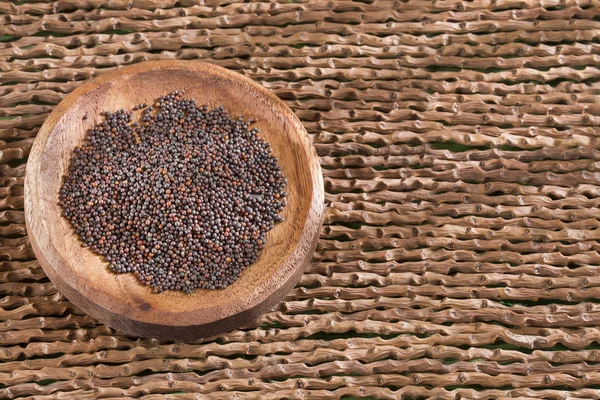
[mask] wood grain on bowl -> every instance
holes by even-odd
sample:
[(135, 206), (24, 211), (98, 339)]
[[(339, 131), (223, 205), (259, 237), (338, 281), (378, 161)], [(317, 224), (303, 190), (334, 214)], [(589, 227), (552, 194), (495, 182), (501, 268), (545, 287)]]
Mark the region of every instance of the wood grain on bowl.
[[(69, 95), (57, 106), (39, 131), (27, 164), (25, 188), (25, 203), (27, 230), (35, 253), (42, 267), (52, 281), (69, 300), (96, 319), (127, 334), (163, 339), (190, 340), (230, 330), (252, 320), (275, 305), (298, 281), (316, 246), (323, 214), (324, 191), (321, 171), (316, 153), (303, 126), (290, 109), (272, 93), (244, 76), (210, 64), (190, 61), (159, 61), (133, 65), (101, 76), (84, 84)], [(77, 240), (69, 223), (62, 217), (58, 196), (63, 177), (68, 169), (73, 150), (83, 139), (87, 130), (100, 121), (100, 113), (124, 108), (129, 109), (142, 102), (151, 103), (158, 97), (176, 89), (185, 89), (186, 95), (212, 107), (222, 105), (232, 114), (255, 118), (262, 137), (270, 143), (288, 181), (288, 203), (282, 213), (285, 220), (268, 233), (266, 247), (259, 260), (245, 271), (235, 283), (223, 290), (198, 290), (190, 295), (177, 291), (168, 291), (158, 294), (140, 283), (130, 274), (113, 274), (107, 268), (107, 263)]]

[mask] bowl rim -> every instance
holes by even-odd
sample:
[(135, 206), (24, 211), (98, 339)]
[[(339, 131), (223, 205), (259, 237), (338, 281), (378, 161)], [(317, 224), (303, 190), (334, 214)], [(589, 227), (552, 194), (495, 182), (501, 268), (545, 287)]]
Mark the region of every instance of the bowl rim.
[[(125, 332), (142, 336), (161, 337), (168, 329), (168, 338), (197, 338), (199, 327), (204, 336), (229, 330), (258, 316), (282, 300), (298, 281), (311, 258), (318, 241), (324, 210), (324, 191), (322, 174), (316, 151), (304, 127), (298, 118), (286, 104), (270, 91), (246, 76), (215, 65), (198, 61), (167, 60), (140, 63), (116, 69), (87, 81), (64, 98), (50, 114), (39, 131), (32, 147), (26, 169), (24, 201), (27, 233), (35, 254), (44, 270), (55, 285), (69, 300), (95, 318)], [(271, 286), (276, 288), (271, 291), (266, 290), (252, 297), (253, 301), (244, 303), (236, 315), (227, 315), (222, 318), (206, 318), (201, 322), (182, 319), (191, 311), (181, 311), (182, 323), (177, 325), (165, 325), (135, 317), (135, 309), (126, 315), (113, 312), (104, 301), (100, 304), (94, 299), (83, 294), (80, 288), (72, 286), (62, 275), (65, 266), (69, 266), (75, 261), (62, 258), (59, 252), (44, 235), (50, 232), (46, 229), (37, 229), (36, 216), (40, 214), (40, 199), (38, 195), (43, 192), (39, 175), (42, 167), (42, 157), (51, 135), (59, 121), (79, 98), (118, 77), (166, 69), (183, 70), (198, 73), (207, 73), (247, 87), (253, 92), (262, 97), (277, 110), (300, 136), (309, 159), (309, 166), (312, 186), (310, 204), (299, 241), (294, 243), (295, 247), (286, 259), (282, 260), (279, 267), (288, 259), (296, 257), (302, 260), (300, 264), (283, 276), (280, 267), (266, 280), (282, 282)], [(42, 249), (39, 242), (51, 244)]]

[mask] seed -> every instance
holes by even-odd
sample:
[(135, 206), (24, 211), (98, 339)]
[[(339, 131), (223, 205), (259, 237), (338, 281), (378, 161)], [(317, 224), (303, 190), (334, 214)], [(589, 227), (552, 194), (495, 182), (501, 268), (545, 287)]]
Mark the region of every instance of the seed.
[(133, 114), (124, 110), (104, 114), (103, 121), (88, 132), (84, 142), (75, 150), (70, 167), (60, 191), (60, 201), (65, 217), (84, 244), (106, 259), (110, 270), (116, 273), (132, 273), (143, 283), (158, 293), (168, 290), (181, 290), (189, 293), (198, 288), (220, 289), (234, 283), (241, 272), (258, 260), (267, 233), (281, 218), (286, 181), (269, 144), (260, 137), (258, 129), (251, 127), (252, 120), (232, 119), (222, 106), (211, 110), (190, 99), (185, 99), (182, 92), (173, 92), (158, 99), (151, 108), (141, 103), (135, 107), (141, 111), (139, 122), (133, 121)]

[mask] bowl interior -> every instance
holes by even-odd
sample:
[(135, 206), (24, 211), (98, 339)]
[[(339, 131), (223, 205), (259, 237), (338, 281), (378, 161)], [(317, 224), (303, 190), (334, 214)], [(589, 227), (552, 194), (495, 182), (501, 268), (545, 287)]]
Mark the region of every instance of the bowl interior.
[[(108, 311), (139, 321), (158, 321), (172, 325), (188, 325), (191, 317), (195, 324), (219, 320), (225, 316), (243, 311), (261, 301), (295, 270), (302, 261), (295, 251), (300, 241), (314, 193), (306, 135), (301, 125), (288, 113), (273, 104), (273, 99), (237, 74), (226, 75), (204, 67), (195, 69), (175, 68), (150, 69), (132, 74), (125, 72), (99, 82), (98, 86), (89, 91), (83, 90), (77, 98), (69, 98), (59, 106), (65, 112), (53, 127), (42, 150), (40, 161), (38, 193), (39, 199), (39, 224), (45, 233), (38, 238), (38, 248), (53, 247), (55, 251), (46, 253), (47, 261), (69, 286)], [(156, 98), (171, 91), (185, 89), (185, 97), (195, 98), (198, 104), (207, 104), (210, 108), (223, 105), (232, 116), (242, 115), (255, 118), (262, 137), (270, 143), (288, 181), (288, 203), (282, 213), (285, 220), (268, 233), (266, 246), (257, 263), (246, 269), (235, 283), (222, 290), (197, 290), (191, 296), (174, 290), (156, 294), (148, 287), (141, 285), (132, 274), (114, 274), (107, 269), (107, 263), (83, 245), (75, 236), (70, 224), (63, 218), (58, 201), (59, 188), (70, 163), (74, 147), (81, 143), (87, 130), (100, 121), (100, 112), (131, 108), (140, 103), (152, 104)]]

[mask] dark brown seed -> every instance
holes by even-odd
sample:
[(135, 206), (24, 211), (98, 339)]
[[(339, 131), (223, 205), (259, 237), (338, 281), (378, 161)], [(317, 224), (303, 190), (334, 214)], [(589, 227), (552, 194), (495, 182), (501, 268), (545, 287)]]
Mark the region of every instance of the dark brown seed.
[(122, 110), (105, 114), (104, 120), (89, 132), (83, 144), (76, 149), (60, 193), (64, 215), (83, 242), (107, 260), (112, 271), (119, 273), (134, 273), (139, 280), (159, 293), (165, 290), (181, 290), (191, 293), (195, 288), (217, 289), (226, 287), (234, 282), (242, 271), (255, 262), (265, 245), (266, 233), (282, 220), (280, 213), (284, 205), (286, 181), (268, 143), (260, 138), (258, 129), (249, 127), (253, 120), (232, 119), (221, 106), (209, 111), (207, 106), (198, 106), (193, 99), (184, 99), (181, 92), (175, 91), (157, 100), (152, 108), (140, 103), (136, 108), (142, 110), (139, 123), (132, 121), (132, 113)]

